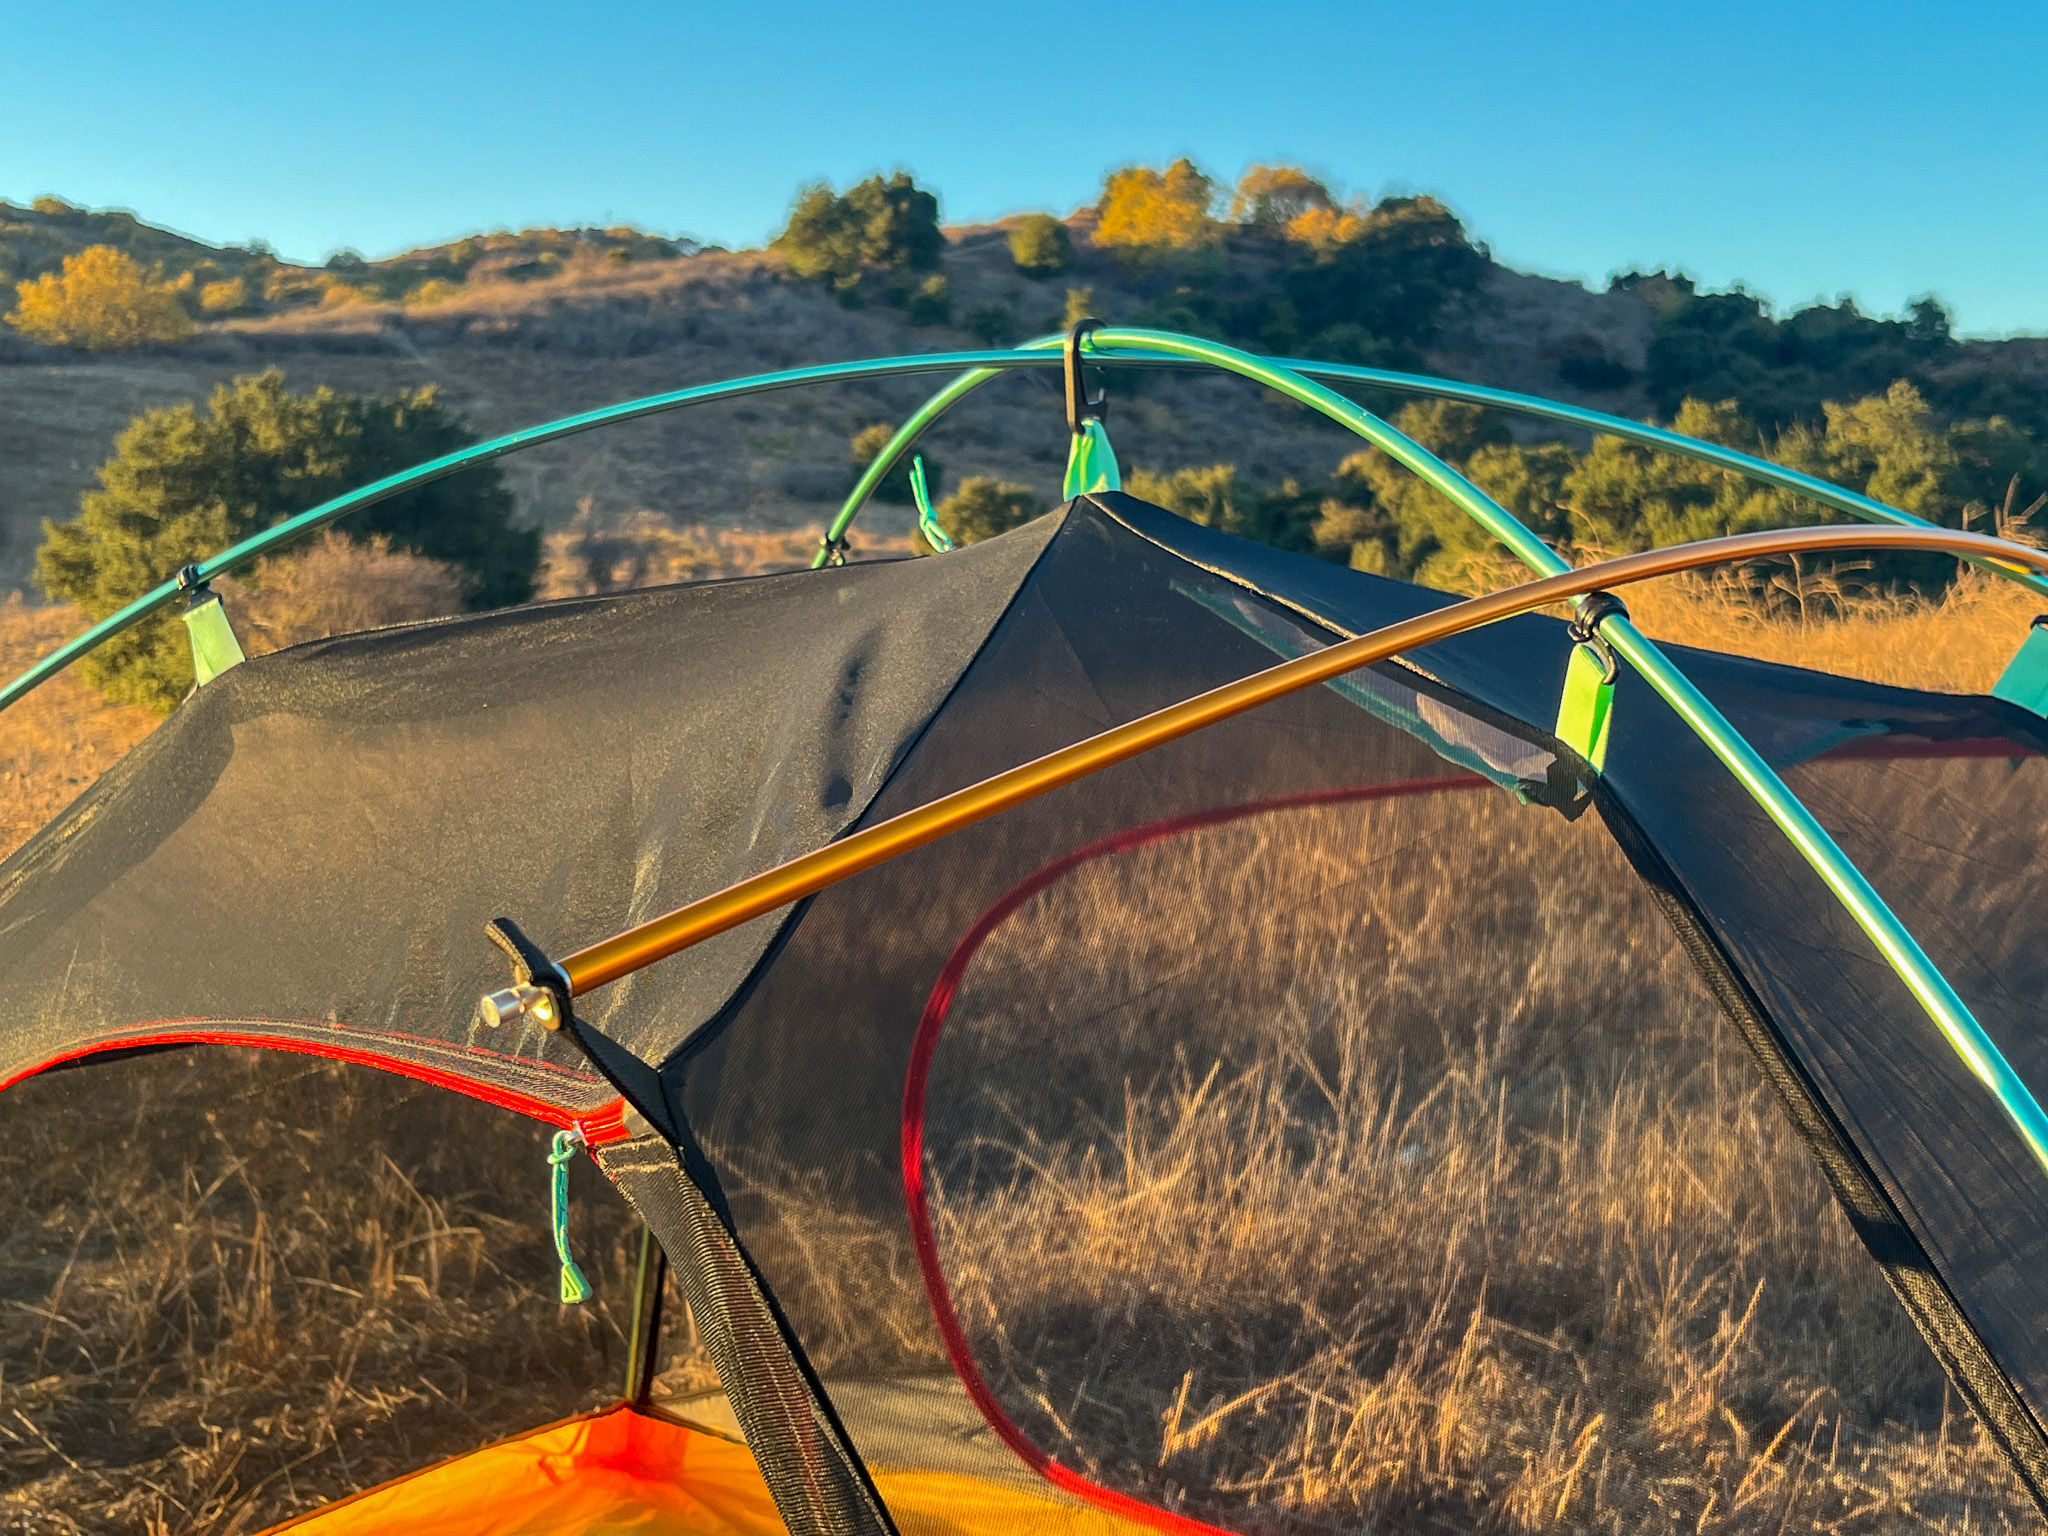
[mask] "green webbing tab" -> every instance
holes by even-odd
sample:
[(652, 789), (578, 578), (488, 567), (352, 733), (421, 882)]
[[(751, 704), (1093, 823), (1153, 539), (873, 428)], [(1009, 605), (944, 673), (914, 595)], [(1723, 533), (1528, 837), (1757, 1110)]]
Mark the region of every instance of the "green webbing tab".
[(917, 454), (913, 459), (909, 474), (909, 479), (914, 502), (918, 513), (919, 530), (934, 552), (945, 552), (954, 548), (953, 542), (938, 522), (930, 497), (922, 456)]
[(548, 1159), (552, 1172), (551, 1211), (553, 1238), (560, 1264), (560, 1301), (565, 1304), (580, 1304), (591, 1295), (591, 1289), (584, 1275), (570, 1255), (568, 1243), (568, 1165), (584, 1138), (580, 1129), (556, 1132)]
[(1611, 664), (1589, 645), (1577, 644), (1572, 649), (1554, 733), (1560, 742), (1574, 750), (1597, 771), (1603, 770), (1612, 710), (1614, 671)]
[(1991, 689), (1992, 695), (2041, 716), (2048, 716), (2048, 614), (2035, 619), (2026, 638)]
[(190, 586), (182, 616), (189, 633), (197, 685), (204, 686), (223, 673), (246, 659), (217, 594), (203, 583)]
[(1115, 454), (1100, 420), (1091, 416), (1083, 422), (1081, 430), (1072, 435), (1069, 461), (1064, 482), (1063, 497), (1069, 499), (1092, 492), (1122, 490)]

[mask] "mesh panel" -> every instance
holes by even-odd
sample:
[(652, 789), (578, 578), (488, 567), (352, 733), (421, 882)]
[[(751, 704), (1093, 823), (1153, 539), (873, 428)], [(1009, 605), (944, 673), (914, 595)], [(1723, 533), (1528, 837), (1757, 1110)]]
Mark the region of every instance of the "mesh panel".
[(273, 1052), (210, 1048), (152, 1053), (35, 1078), (8, 1091), (0, 1150), (12, 1213), (0, 1263), (0, 1367), (5, 1384), (0, 1480), (8, 1514), (35, 1531), (250, 1530), (487, 1442), (619, 1397), (638, 1223), (587, 1158), (572, 1167), (571, 1249), (597, 1292), (583, 1307), (562, 1307), (548, 1222), (548, 1127), (382, 1073)]

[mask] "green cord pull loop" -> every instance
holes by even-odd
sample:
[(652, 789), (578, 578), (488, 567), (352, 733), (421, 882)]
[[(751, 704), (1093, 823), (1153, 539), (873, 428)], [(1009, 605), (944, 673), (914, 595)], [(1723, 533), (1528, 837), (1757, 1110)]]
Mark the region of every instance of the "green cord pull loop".
[(909, 481), (918, 516), (919, 531), (935, 553), (942, 553), (954, 549), (954, 543), (938, 522), (930, 496), (922, 454), (913, 457), (909, 473)]
[(551, 1209), (552, 1233), (560, 1264), (560, 1299), (563, 1304), (580, 1304), (592, 1294), (589, 1283), (570, 1255), (568, 1235), (568, 1166), (578, 1146), (585, 1143), (581, 1126), (574, 1129), (556, 1132), (548, 1159), (552, 1172)]

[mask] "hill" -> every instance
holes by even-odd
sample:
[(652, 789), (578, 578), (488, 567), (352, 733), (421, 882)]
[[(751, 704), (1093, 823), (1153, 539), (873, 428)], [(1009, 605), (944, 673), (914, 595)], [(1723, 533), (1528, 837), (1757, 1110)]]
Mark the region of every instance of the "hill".
[[(320, 268), (287, 266), (259, 247), (210, 247), (135, 220), (44, 199), (28, 210), (0, 203), (0, 277), (36, 276), (90, 242), (116, 243), (197, 292), (238, 279), (246, 301), (208, 318), (194, 340), (110, 357), (40, 347), (0, 327), (0, 590), (25, 582), (43, 518), (68, 519), (119, 428), (142, 408), (200, 397), (230, 377), (278, 365), (292, 384), (379, 394), (430, 382), (485, 435), (680, 385), (811, 362), (970, 346), (1060, 327), (1070, 309), (1224, 335), (1244, 345), (1351, 355), (1571, 399), (1627, 415), (1669, 415), (1684, 396), (1733, 397), (1765, 428), (1817, 418), (1823, 400), (1856, 398), (1910, 376), (1940, 410), (2007, 417), (2048, 441), (2048, 342), (1959, 342), (1931, 303), (1902, 320), (1871, 319), (1846, 302), (1777, 319), (1750, 294), (1700, 294), (1680, 276), (1630, 274), (1602, 290), (1514, 271), (1474, 246), (1459, 278), (1395, 317), (1412, 339), (1393, 341), (1341, 324), (1305, 334), (1331, 286), (1252, 226), (1229, 224), (1199, 260), (1136, 261), (1098, 241), (1094, 208), (1070, 216), (1071, 266), (1053, 276), (1028, 277), (1011, 258), (1014, 223), (947, 228), (937, 271), (943, 302), (903, 307), (872, 282), (836, 300), (828, 285), (799, 279), (780, 250), (726, 251), (628, 229), (499, 231), (370, 263), (343, 252)], [(606, 527), (646, 509), (684, 524), (796, 530), (826, 518), (851, 480), (847, 441), (869, 422), (898, 419), (931, 385), (907, 381), (808, 390), (691, 411), (576, 439), (505, 461), (522, 516), (547, 528)], [(1116, 381), (1111, 429), (1124, 460), (1152, 470), (1229, 461), (1254, 486), (1319, 485), (1355, 442), (1317, 417), (1233, 380), (1154, 376)], [(993, 473), (1053, 499), (1065, 454), (1055, 381), (1038, 376), (997, 383), (936, 430), (928, 445), (952, 482)], [(1369, 308), (1407, 290), (1375, 268), (1347, 291)], [(1436, 245), (1464, 246), (1456, 220), (1425, 198), (1382, 202), (1424, 205)], [(907, 531), (903, 510), (879, 505), (866, 514), (878, 534)]]

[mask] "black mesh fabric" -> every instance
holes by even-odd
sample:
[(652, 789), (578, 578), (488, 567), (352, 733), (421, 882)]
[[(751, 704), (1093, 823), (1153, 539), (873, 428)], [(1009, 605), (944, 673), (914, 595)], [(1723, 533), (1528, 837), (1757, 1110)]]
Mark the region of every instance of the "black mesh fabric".
[[(936, 1471), (1233, 1529), (1879, 1529), (1901, 1507), (1935, 1525), (2033, 1528), (2027, 1490), (1958, 1419), (1914, 1323), (2033, 1489), (2041, 1488), (2043, 1178), (1996, 1109), (1817, 878), (1670, 710), (1625, 675), (1605, 778), (1588, 796), (1548, 735), (1569, 649), (1561, 623), (1529, 617), (1470, 634), (1201, 732), (911, 853), (587, 1000), (589, 1021), (659, 1070), (702, 1187), (703, 1210), (647, 1212), (680, 1266), (727, 1219), (875, 1478)], [(5, 1050), (18, 1066), (190, 1016), (374, 1050), (581, 1113), (610, 1094), (558, 1041), (470, 1032), (473, 994), (501, 979), (479, 930), (502, 911), (557, 954), (827, 840), (1295, 653), (1450, 602), (1444, 595), (1251, 545), (1111, 493), (941, 559), (550, 609), (310, 647), (231, 672), (0, 873), (0, 962), (21, 979)], [(1885, 894), (2031, 1082), (2048, 1069), (2038, 1035), (2040, 721), (2009, 708), (1675, 650), (1675, 659), (1783, 772)]]
[[(516, 912), (540, 944), (565, 949), (669, 909), (829, 840), (862, 812), (1004, 610), (1048, 529), (939, 567), (879, 564), (581, 600), (314, 643), (240, 665), (203, 690), (0, 870), (0, 962), (18, 1009), (0, 1040), (0, 1083), (53, 1059), (126, 1036), (240, 1031), (381, 1054), (582, 1112), (615, 1097), (569, 1046), (542, 1030), (486, 1034), (472, 1022), (476, 996), (505, 982), (504, 959), (480, 937), (490, 917)], [(654, 1063), (722, 1005), (770, 944), (781, 919), (769, 917), (702, 946), (683, 965), (633, 978), (586, 1005), (591, 1022)]]

